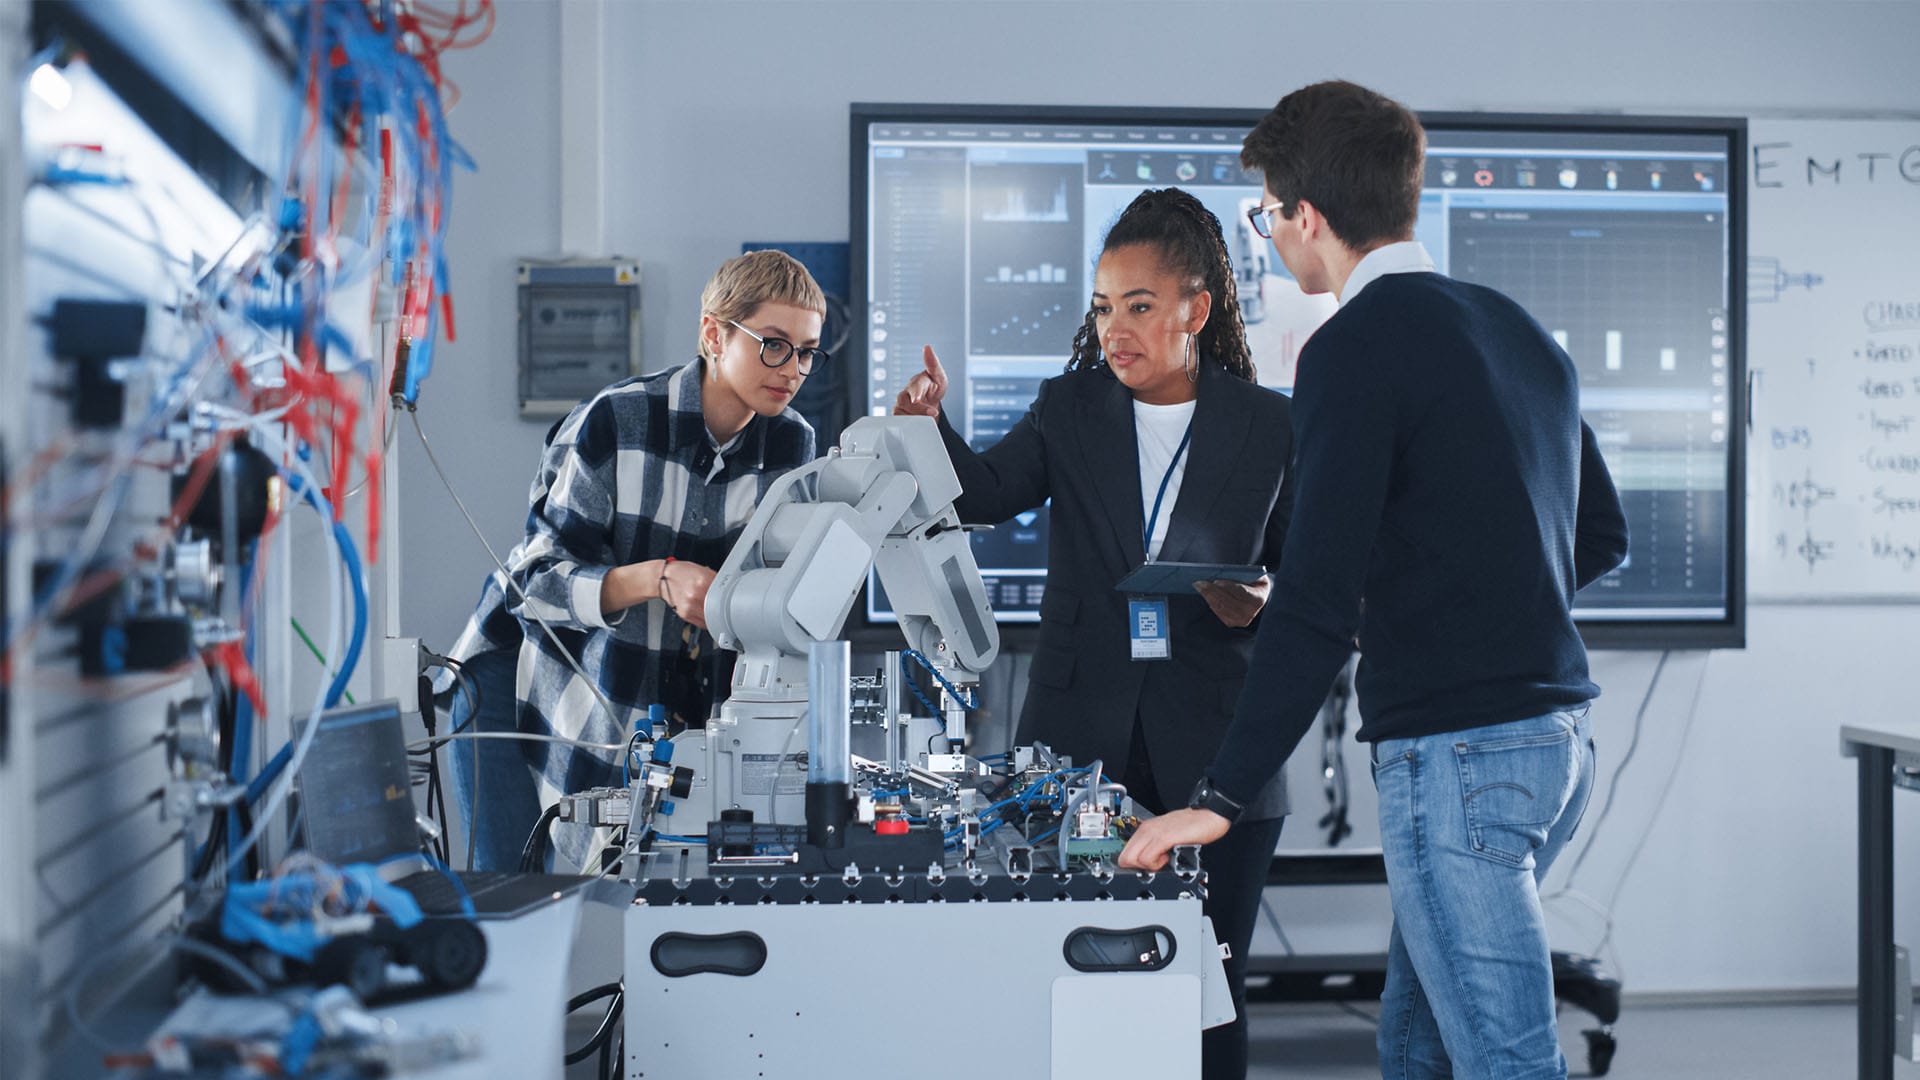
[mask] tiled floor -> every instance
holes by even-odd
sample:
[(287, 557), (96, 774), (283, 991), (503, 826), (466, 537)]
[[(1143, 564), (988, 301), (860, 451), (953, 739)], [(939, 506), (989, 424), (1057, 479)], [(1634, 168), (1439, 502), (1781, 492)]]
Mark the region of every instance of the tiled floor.
[[(1618, 1044), (1609, 1079), (1632, 1080), (1844, 1080), (1855, 1075), (1855, 1011), (1852, 1005), (1772, 1005), (1764, 1006), (1628, 1007), (1614, 1030)], [(1333, 1005), (1256, 1004), (1252, 1008), (1251, 1080), (1355, 1080), (1378, 1077), (1371, 1021), (1377, 1006), (1369, 1001), (1350, 1012)], [(1591, 1016), (1569, 1010), (1562, 1014), (1562, 1039), (1572, 1076), (1588, 1076), (1585, 1041), (1579, 1029), (1595, 1026)], [(1920, 1065), (1896, 1061), (1895, 1076), (1901, 1080), (1920, 1080)]]

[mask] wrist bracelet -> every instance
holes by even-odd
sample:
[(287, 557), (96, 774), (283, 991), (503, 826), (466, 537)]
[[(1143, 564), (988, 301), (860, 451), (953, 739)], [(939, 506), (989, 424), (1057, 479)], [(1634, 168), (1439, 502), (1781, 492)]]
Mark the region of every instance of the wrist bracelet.
[(658, 582), (657, 590), (662, 598), (672, 607), (674, 603), (667, 588), (667, 567), (675, 561), (671, 555), (663, 560)]

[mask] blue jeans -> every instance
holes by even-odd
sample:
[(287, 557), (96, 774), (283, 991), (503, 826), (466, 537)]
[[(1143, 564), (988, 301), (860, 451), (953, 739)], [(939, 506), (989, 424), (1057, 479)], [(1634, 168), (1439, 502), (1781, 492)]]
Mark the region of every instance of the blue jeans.
[(1550, 955), (1537, 885), (1573, 834), (1589, 800), (1594, 774), (1594, 746), (1586, 706), (1524, 720), (1424, 737), (1380, 741), (1373, 746), (1373, 775), (1378, 793), (1382, 841), (1395, 920), (1376, 1042), (1385, 1080), (1458, 1077), (1464, 1080), (1559, 1080), (1568, 1074), (1557, 1036)]
[[(520, 740), (489, 739), (481, 740), (455, 740), (448, 744), (455, 793), (473, 851), (473, 867), (477, 870), (515, 871), (528, 836), (542, 815), (535, 774)], [(479, 712), (475, 713), (471, 696), (463, 688), (454, 688), (448, 731), (507, 732), (517, 731), (516, 677), (517, 652), (509, 648), (481, 653), (464, 662), (463, 673), (479, 688)]]

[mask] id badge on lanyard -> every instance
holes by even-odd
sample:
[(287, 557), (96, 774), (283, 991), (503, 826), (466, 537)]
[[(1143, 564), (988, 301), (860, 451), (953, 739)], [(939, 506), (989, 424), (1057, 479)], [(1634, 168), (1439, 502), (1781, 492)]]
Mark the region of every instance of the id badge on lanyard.
[(1164, 597), (1135, 596), (1128, 599), (1131, 660), (1164, 660), (1170, 658), (1170, 641), (1167, 622), (1168, 605)]
[[(1170, 659), (1171, 653), (1168, 599), (1163, 596), (1129, 596), (1128, 603), (1130, 658), (1136, 661)], [(1146, 521), (1143, 533), (1143, 554), (1150, 549), (1152, 536), (1172, 475), (1179, 464), (1190, 441), (1192, 428), (1190, 423), (1163, 477), (1151, 512)]]

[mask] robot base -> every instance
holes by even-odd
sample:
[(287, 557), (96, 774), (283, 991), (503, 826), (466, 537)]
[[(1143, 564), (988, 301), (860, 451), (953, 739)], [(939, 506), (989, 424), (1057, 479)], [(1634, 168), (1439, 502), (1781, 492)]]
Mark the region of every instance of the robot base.
[[(649, 903), (644, 899), (627, 914), (625, 1074), (632, 1080), (648, 1078), (814, 1077), (835, 1072), (878, 1071), (941, 1080), (978, 1077), (982, 1066), (969, 1031), (990, 1040), (996, 1070), (1012, 1075), (1109, 1080), (1198, 1078), (1201, 1029), (1232, 1018), (1219, 951), (1198, 899), (1183, 899), (1037, 902)], [(1155, 1039), (1131, 1041), (1123, 1054), (1114, 1053), (1116, 1025), (1122, 1015), (1155, 1017)]]

